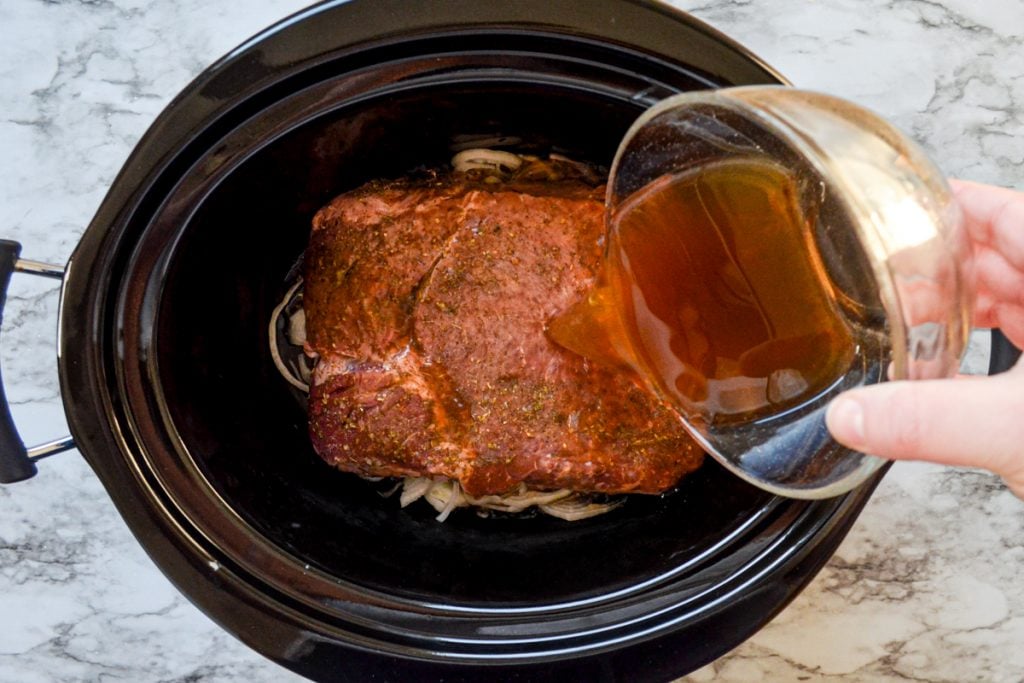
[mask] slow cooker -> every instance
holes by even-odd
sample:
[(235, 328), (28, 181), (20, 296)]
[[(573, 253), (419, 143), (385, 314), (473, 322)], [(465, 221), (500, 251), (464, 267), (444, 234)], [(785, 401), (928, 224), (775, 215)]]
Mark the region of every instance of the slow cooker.
[[(2, 285), (16, 268), (62, 278), (58, 360), (63, 399), (73, 439), (149, 556), (184, 594), (220, 625), (260, 653), (309, 678), (326, 681), (406, 680), (661, 681), (672, 679), (713, 660), (750, 636), (788, 603), (823, 566), (856, 518), (879, 477), (844, 497), (814, 502), (783, 499), (758, 491), (709, 461), (665, 496), (636, 496), (608, 515), (571, 523), (544, 517), (483, 518), (460, 513), (439, 524), (427, 505), (400, 509), (366, 482), (326, 467), (310, 448), (302, 403), (277, 373), (266, 340), (268, 320), (305, 245), (313, 212), (337, 194), (366, 182), (446, 162), (461, 140), (499, 138), (519, 150), (552, 152), (606, 166), (626, 128), (646, 107), (675, 92), (734, 85), (784, 82), (782, 77), (732, 40), (669, 6), (638, 0), (589, 0), (579, 3), (355, 0), (317, 4), (250, 39), (199, 76), (159, 116), (127, 161), (64, 269), (18, 260), (18, 245), (3, 243)], [(71, 445), (72, 439), (25, 450), (8, 415), (0, 426), (5, 482), (33, 475), (36, 459)], [(994, 352), (1006, 368), (1013, 357)]]

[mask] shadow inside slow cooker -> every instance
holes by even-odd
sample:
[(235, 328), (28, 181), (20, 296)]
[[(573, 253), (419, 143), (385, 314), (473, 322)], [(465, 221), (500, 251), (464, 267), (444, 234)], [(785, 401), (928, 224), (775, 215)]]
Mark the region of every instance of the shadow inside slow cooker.
[[(623, 507), (605, 516), (573, 523), (545, 517), (484, 519), (462, 509), (440, 524), (432, 508), (421, 502), (400, 510), (397, 497), (382, 498), (379, 487), (326, 466), (310, 448), (302, 402), (278, 374), (270, 358), (266, 332), (270, 314), (284, 292), (286, 276), (305, 246), (313, 213), (335, 195), (374, 177), (395, 177), (417, 167), (446, 164), (456, 136), (494, 134), (520, 139), (519, 150), (553, 151), (607, 165), (618, 141), (643, 106), (570, 89), (506, 83), (470, 91), (422, 89), (354, 104), (286, 134), (236, 166), (199, 205), (169, 267), (158, 322), (160, 375), (170, 414), (187, 452), (215, 491), (243, 520), (271, 543), (340, 580), (418, 600), (473, 605), (539, 605), (598, 596), (656, 577), (716, 551), (713, 547), (763, 513), (772, 498), (731, 476), (710, 460), (672, 492), (661, 496), (632, 496)], [(217, 164), (216, 153), (206, 163)]]

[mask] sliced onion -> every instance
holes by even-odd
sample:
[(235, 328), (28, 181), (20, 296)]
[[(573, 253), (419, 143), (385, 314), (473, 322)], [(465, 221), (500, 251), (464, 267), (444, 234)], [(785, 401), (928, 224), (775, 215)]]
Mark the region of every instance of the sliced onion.
[(532, 491), (521, 485), (519, 491), (513, 494), (497, 495), (491, 495), (479, 497), (467, 497), (468, 502), (475, 506), (498, 511), (513, 513), (522, 512), (533, 506), (539, 506), (555, 502), (574, 494), (568, 489), (562, 489), (555, 491)]
[(625, 501), (621, 498), (607, 503), (595, 503), (591, 501), (584, 495), (577, 494), (548, 504), (539, 505), (539, 509), (546, 514), (568, 521), (573, 522), (603, 514), (617, 508)]
[(402, 483), (402, 492), (400, 498), (400, 506), (403, 508), (422, 497), (426, 494), (431, 487), (433, 483), (431, 479), (423, 477), (406, 477)]
[(439, 522), (444, 522), (451, 513), (458, 507), (465, 506), (465, 502), (460, 484), (456, 480), (444, 483), (438, 484), (428, 492), (428, 499), (439, 513), (436, 519)]
[(281, 301), (272, 311), (269, 324), (269, 339), (271, 356), (276, 367), (283, 377), (291, 384), (304, 392), (309, 393), (309, 384), (293, 373), (292, 369), (288, 367), (282, 359), (278, 347), (277, 322), (286, 307), (292, 300), (298, 290), (302, 285), (301, 277), (287, 292)]
[(288, 331), (287, 335), (290, 343), (296, 346), (304, 346), (306, 339), (306, 321), (304, 308), (300, 307), (288, 317)]
[(475, 148), (461, 151), (452, 158), (451, 164), (457, 172), (464, 172), (477, 169), (508, 173), (515, 171), (523, 164), (522, 156), (512, 153), (499, 150), (483, 148)]

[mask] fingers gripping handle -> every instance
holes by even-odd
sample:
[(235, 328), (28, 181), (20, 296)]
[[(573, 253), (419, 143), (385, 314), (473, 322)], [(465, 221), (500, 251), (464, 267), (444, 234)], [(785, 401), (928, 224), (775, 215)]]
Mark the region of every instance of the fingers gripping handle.
[[(75, 447), (72, 439), (67, 437), (27, 449), (21, 439), (13, 422), (9, 405), (0, 375), (0, 484), (14, 483), (34, 476), (37, 471), (34, 460)], [(19, 259), (21, 245), (14, 241), (0, 240), (0, 325), (2, 318), (9, 283), (12, 275), (16, 270), (46, 277), (61, 279), (64, 273), (61, 268), (42, 263)]]

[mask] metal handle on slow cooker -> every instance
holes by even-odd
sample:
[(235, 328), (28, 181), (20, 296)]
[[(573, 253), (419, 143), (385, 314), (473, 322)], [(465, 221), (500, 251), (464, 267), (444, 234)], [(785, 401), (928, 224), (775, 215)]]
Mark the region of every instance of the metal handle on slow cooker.
[[(24, 444), (13, 421), (8, 401), (3, 387), (2, 376), (0, 376), (0, 483), (12, 483), (30, 478), (37, 473), (35, 461), (74, 447), (74, 442), (70, 436), (28, 448)], [(57, 279), (63, 279), (63, 271), (61, 267), (20, 258), (21, 244), (8, 240), (0, 240), (0, 325), (6, 300), (7, 290), (12, 274), (16, 271)]]

